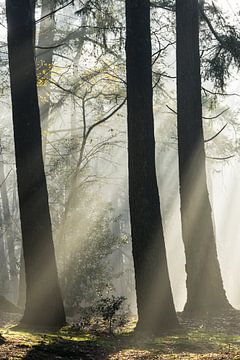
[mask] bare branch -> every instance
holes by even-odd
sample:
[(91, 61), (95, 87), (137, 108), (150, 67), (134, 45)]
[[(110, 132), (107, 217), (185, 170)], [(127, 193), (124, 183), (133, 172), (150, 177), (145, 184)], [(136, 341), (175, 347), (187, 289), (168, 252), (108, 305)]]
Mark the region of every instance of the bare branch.
[(240, 94), (234, 93), (230, 93), (214, 92), (209, 90), (203, 87), (202, 88), (203, 91), (208, 93), (212, 95), (227, 96), (235, 96), (240, 97)]
[(228, 124), (226, 123), (215, 135), (208, 139), (204, 140), (204, 142), (209, 142), (216, 138), (226, 127)]
[(37, 20), (36, 19), (36, 23), (38, 23), (45, 19), (46, 18), (53, 15), (59, 11), (63, 9), (72, 4), (74, 4), (74, 0), (69, 1), (67, 4), (66, 4), (62, 6), (47, 14)]
[(121, 104), (117, 107), (108, 115), (102, 119), (98, 121), (89, 127), (89, 128), (86, 134), (86, 137), (88, 137), (92, 130), (97, 126), (103, 123), (113, 116), (116, 113), (121, 109), (126, 102), (127, 98), (125, 98)]
[(224, 114), (225, 112), (229, 110), (229, 108), (224, 109), (223, 111), (216, 115), (212, 117), (203, 117), (203, 119), (212, 120), (217, 118)]
[[(219, 117), (227, 111), (230, 109), (228, 108), (224, 109), (223, 111), (216, 115), (212, 117), (206, 117), (202, 116), (202, 119), (207, 120), (211, 120), (215, 119)], [(166, 106), (167, 108), (176, 115), (177, 115), (177, 112), (173, 109), (167, 105)]]
[(207, 159), (216, 160), (222, 161), (223, 160), (228, 160), (236, 156), (234, 155), (229, 155), (231, 156), (221, 157), (216, 157), (206, 156)]

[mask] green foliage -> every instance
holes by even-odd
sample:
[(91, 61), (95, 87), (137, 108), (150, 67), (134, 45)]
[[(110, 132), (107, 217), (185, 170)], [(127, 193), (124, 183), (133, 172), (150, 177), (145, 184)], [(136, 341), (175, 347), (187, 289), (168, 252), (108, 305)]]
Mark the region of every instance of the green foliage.
[(113, 38), (108, 35), (112, 34), (117, 37), (118, 37), (119, 41), (120, 49), (124, 41), (122, 32), (124, 27), (121, 20), (119, 20), (119, 13), (123, 12), (123, 5), (121, 1), (103, 0), (87, 0), (85, 3), (76, 13), (79, 16), (87, 16), (89, 24), (97, 29), (96, 34), (95, 33), (97, 39), (101, 40), (106, 50), (108, 47), (108, 40)]
[(109, 329), (109, 332), (111, 335), (112, 331), (112, 324), (115, 316), (122, 306), (126, 298), (122, 296), (117, 297), (113, 295), (110, 297), (103, 297), (98, 300), (95, 306), (95, 310), (98, 315), (102, 316), (102, 317), (104, 321), (107, 321)]
[[(222, 12), (213, 4), (207, 7), (205, 11), (201, 10), (201, 17), (206, 23), (208, 27), (208, 36), (204, 30), (202, 40), (206, 42), (205, 55), (202, 60), (205, 71), (204, 78), (213, 81), (215, 88), (224, 90), (228, 79), (229, 79), (231, 71), (231, 67), (235, 66), (239, 71), (240, 67), (240, 33), (236, 27), (228, 23), (228, 20)], [(209, 43), (211, 40), (212, 46), (209, 47)]]
[(62, 275), (63, 291), (66, 307), (71, 309), (75, 312), (79, 312), (79, 308), (91, 305), (95, 302), (96, 298), (99, 298), (103, 293), (112, 289), (112, 270), (110, 256), (114, 250), (123, 240), (122, 238), (114, 235), (110, 226), (114, 219), (111, 219), (111, 215), (108, 211), (104, 211), (100, 218), (96, 220), (92, 216), (92, 222), (88, 222), (84, 238), (78, 239), (79, 244), (77, 248), (74, 252), (69, 249), (70, 254), (68, 258), (66, 254), (63, 255), (67, 258), (67, 269), (63, 270)]

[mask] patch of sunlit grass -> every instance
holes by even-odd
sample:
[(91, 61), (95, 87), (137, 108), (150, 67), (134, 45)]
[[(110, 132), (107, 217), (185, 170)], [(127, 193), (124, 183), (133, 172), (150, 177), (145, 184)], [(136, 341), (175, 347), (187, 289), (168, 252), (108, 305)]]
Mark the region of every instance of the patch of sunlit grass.
[(162, 360), (205, 360), (209, 359), (220, 360), (240, 360), (240, 336), (234, 336), (223, 334), (217, 334), (201, 330), (180, 331), (174, 334), (155, 338), (135, 335), (131, 330), (134, 324), (130, 323), (130, 325), (126, 332), (113, 336), (107, 335), (106, 333), (100, 334), (82, 333), (72, 333), (71, 328), (67, 326), (57, 333), (33, 333), (25, 331), (15, 331), (11, 328), (0, 329), (1, 334), (5, 340), (5, 346), (12, 346), (12, 348), (18, 350), (18, 354), (25, 353), (30, 351), (34, 353), (55, 354), (64, 358), (69, 354), (77, 355), (79, 351), (94, 354), (99, 351), (109, 354), (106, 359), (110, 360), (121, 359), (134, 359), (151, 360), (155, 359)]

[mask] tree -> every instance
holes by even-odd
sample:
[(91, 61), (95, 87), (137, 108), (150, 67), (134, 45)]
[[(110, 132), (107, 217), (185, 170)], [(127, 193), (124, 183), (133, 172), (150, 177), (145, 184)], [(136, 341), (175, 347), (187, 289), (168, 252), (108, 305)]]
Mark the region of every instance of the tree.
[[(53, 13), (56, 7), (56, 2), (54, 1), (50, 2), (49, 0), (42, 0), (41, 9), (41, 20), (39, 32), (39, 37), (37, 49), (37, 69), (39, 86), (38, 89), (39, 93), (40, 109), (42, 128), (42, 132), (48, 129), (48, 123), (50, 111), (50, 85), (49, 81), (51, 77), (51, 75), (53, 64), (54, 40), (55, 28), (55, 22), (54, 15), (48, 16), (46, 15)], [(43, 150), (44, 156), (46, 151), (46, 133), (44, 133), (43, 142)]]
[(33, 47), (34, 43), (34, 6), (32, 2), (24, 0), (21, 3), (17, 0), (6, 0), (6, 9), (8, 28), (8, 45), (11, 91), (13, 112), (13, 122), (19, 203), (26, 276), (26, 302), (25, 311), (21, 323), (28, 326), (53, 327), (59, 327), (65, 324), (65, 316), (57, 273), (48, 201), (48, 195), (43, 163), (40, 121), (36, 82), (36, 72)]
[(0, 185), (1, 183), (0, 190), (1, 198), (3, 213), (3, 217), (5, 228), (6, 246), (9, 260), (10, 280), (10, 290), (11, 298), (14, 302), (16, 300), (17, 276), (18, 275), (17, 266), (17, 261), (15, 253), (15, 239), (13, 227), (13, 223), (10, 210), (9, 199), (6, 182), (7, 178), (5, 175), (4, 166), (4, 161), (2, 152), (3, 152), (1, 141), (0, 142)]
[(220, 312), (230, 308), (223, 286), (217, 254), (215, 237), (212, 219), (212, 213), (207, 186), (205, 160), (205, 155), (202, 118), (201, 87), (199, 41), (199, 9), (197, 0), (176, 0), (177, 37), (177, 109), (179, 164), (180, 188), (182, 228), (182, 234), (185, 247), (187, 280), (187, 290), (188, 296), (184, 312), (193, 315)]
[(0, 265), (1, 263), (0, 272), (0, 295), (5, 295), (7, 292), (9, 285), (9, 277), (8, 266), (7, 261), (6, 252), (3, 234), (3, 223), (2, 208), (0, 205)]
[(137, 330), (158, 334), (163, 330), (176, 327), (178, 323), (174, 306), (168, 271), (161, 216), (155, 165), (155, 146), (153, 116), (152, 93), (151, 50), (150, 25), (150, 4), (148, 0), (137, 1), (126, 0), (126, 56), (127, 78), (128, 124), (128, 159), (129, 181), (129, 196), (131, 228), (138, 312)]

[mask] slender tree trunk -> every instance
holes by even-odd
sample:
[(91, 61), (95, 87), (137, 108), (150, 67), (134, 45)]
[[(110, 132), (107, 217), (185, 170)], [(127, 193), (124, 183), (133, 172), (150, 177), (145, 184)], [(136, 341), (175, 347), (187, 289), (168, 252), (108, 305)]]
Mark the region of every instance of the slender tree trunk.
[(21, 252), (20, 258), (20, 262), (19, 279), (18, 294), (17, 305), (20, 309), (24, 309), (26, 302), (26, 286), (25, 267), (23, 253), (23, 249)]
[(176, 327), (178, 323), (174, 306), (168, 271), (161, 216), (155, 166), (155, 146), (153, 116), (152, 91), (151, 50), (150, 25), (150, 2), (146, 0), (126, 0), (126, 37), (127, 80), (128, 114), (128, 156), (129, 178), (129, 197), (132, 239), (138, 312), (138, 320), (137, 329), (156, 334), (163, 330)]
[(179, 172), (180, 176), (180, 191), (182, 226), (182, 234), (185, 247), (187, 282), (187, 302), (184, 310), (186, 314), (197, 315), (201, 314), (214, 313), (230, 308), (223, 286), (218, 259), (212, 219), (212, 213), (207, 186), (206, 178), (205, 155), (202, 119), (201, 87), (199, 41), (199, 13), (197, 0), (176, 0), (177, 32), (177, 91), (178, 103), (177, 107), (178, 115)]
[(16, 296), (17, 284), (18, 280), (17, 278), (18, 274), (17, 267), (17, 262), (15, 254), (15, 242), (13, 226), (9, 203), (7, 188), (5, 173), (4, 168), (4, 162), (2, 152), (2, 147), (0, 141), (0, 182), (1, 186), (0, 187), (0, 191), (2, 203), (3, 214), (4, 224), (6, 229), (5, 234), (6, 243), (7, 247), (9, 263), (10, 275), (10, 293), (11, 301), (16, 302)]
[(3, 234), (3, 224), (2, 209), (0, 205), (0, 295), (1, 295), (5, 296), (8, 292), (9, 286), (9, 274), (7, 264), (7, 256), (6, 251)]
[(40, 118), (38, 103), (36, 81), (36, 72), (33, 47), (34, 37), (33, 8), (29, 0), (6, 0), (6, 6), (8, 29), (8, 44), (11, 90), (13, 111), (13, 121), (19, 202), (26, 276), (26, 303), (24, 315), (21, 323), (28, 326), (39, 327), (59, 327), (65, 324), (65, 316), (57, 273), (48, 200), (48, 195), (43, 163)]
[[(43, 153), (45, 158), (47, 142), (47, 132), (49, 121), (51, 103), (50, 99), (51, 95), (51, 87), (50, 82), (53, 64), (54, 43), (55, 27), (55, 20), (54, 15), (45, 18), (41, 21), (40, 25), (38, 46), (37, 53), (37, 71), (39, 84), (38, 89), (40, 109), (41, 119), (41, 124), (43, 136)], [(53, 12), (56, 7), (56, 1), (42, 0), (41, 13), (41, 18)]]

